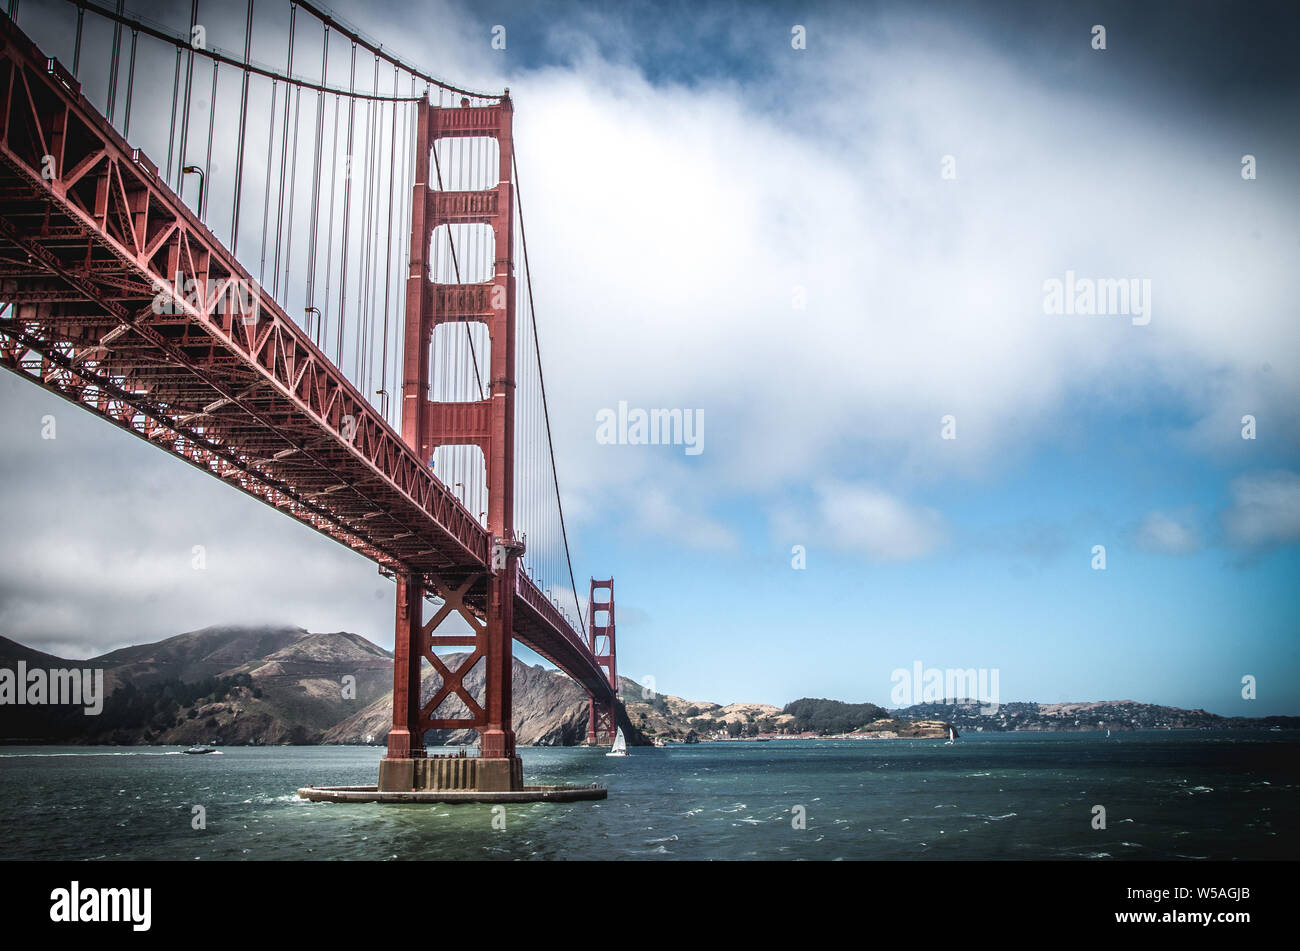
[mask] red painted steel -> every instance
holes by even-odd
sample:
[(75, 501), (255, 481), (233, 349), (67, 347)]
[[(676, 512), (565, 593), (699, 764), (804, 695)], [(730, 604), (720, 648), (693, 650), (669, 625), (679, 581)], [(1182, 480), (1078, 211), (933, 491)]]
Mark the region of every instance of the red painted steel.
[[(615, 612), (613, 588), (613, 578), (603, 581), (591, 580), (588, 605), (588, 648), (596, 662), (606, 672), (611, 692), (608, 696), (589, 693), (589, 722), (587, 744), (592, 745), (612, 743), (617, 729), (615, 701), (618, 692), (615, 635)], [(597, 602), (596, 595), (597, 590), (608, 591), (608, 600)], [(605, 615), (602, 623), (598, 623), (598, 615)]]
[[(12, 305), (0, 318), (0, 364), (367, 556), (397, 576), (399, 644), (432, 654), (432, 626), (421, 621), (422, 592), (458, 593), (454, 609), (491, 633), (483, 642), (489, 684), (481, 718), (485, 752), (514, 748), (509, 729), (510, 635), (529, 646), (599, 696), (612, 697), (608, 679), (580, 634), (516, 566), (513, 532), (513, 313), (509, 100), (496, 107), (421, 111), (422, 136), (495, 134), (502, 142), (502, 184), (486, 193), (438, 193), (427, 190), (428, 150), (422, 150), (424, 193), (413, 209), (413, 231), (427, 237), (413, 244), (407, 321), (481, 320), (492, 335), (492, 397), (481, 404), (450, 406), (406, 399), (400, 437), (168, 187), (149, 158), (131, 147), (85, 99), (72, 76), (0, 15), (0, 301)], [(428, 283), (423, 256), (433, 222), (472, 220), (500, 223), (496, 275), (487, 285), (449, 288)], [(482, 445), (487, 458), (491, 506), (486, 529), (428, 469), (429, 447), (456, 441)], [(427, 393), (427, 349), (408, 346), (405, 396)], [(423, 729), (435, 722), (417, 703), (408, 703), (400, 718), (410, 749), (420, 749)], [(504, 314), (482, 295), (489, 285), (507, 288)], [(419, 690), (410, 664), (402, 674), (408, 694)], [(493, 544), (501, 548), (505, 562), (493, 568)]]
[[(480, 754), (486, 757), (513, 757), (515, 744), (511, 720), (511, 650), (519, 546), (515, 539), (513, 519), (514, 479), (515, 317), (513, 198), (511, 182), (512, 104), (507, 97), (491, 107), (437, 108), (423, 101), (417, 107), (417, 152), (413, 204), (410, 270), (408, 274), (403, 396), (403, 438), (422, 460), (431, 460), (436, 449), (445, 445), (471, 445), (483, 452), (488, 486), (487, 519), (493, 550), (488, 570), (464, 583), (431, 587), (445, 602), (430, 624), (409, 627), (411, 641), (394, 668), (394, 728), (388, 754), (394, 759), (413, 755), (404, 745), (403, 735), (420, 736), (427, 729), (473, 728), (480, 733)], [(476, 402), (430, 401), (430, 347), (435, 329), (442, 324), (468, 321), (484, 323), (490, 343), (490, 395)], [(434, 233), (441, 225), (471, 220), (491, 226), (495, 239), (494, 278), (477, 286), (433, 284), (426, 256)], [(499, 145), (499, 182), (495, 189), (476, 192), (443, 192), (430, 189), (430, 155), (440, 137), (470, 135), (494, 137)], [(418, 681), (406, 667), (420, 667), (422, 657), (437, 671), (441, 684), (428, 701), (420, 704), (402, 694)], [(433, 633), (454, 610), (469, 624), (472, 634), (444, 636)], [(486, 666), (482, 704), (463, 686), (466, 675), (481, 663)], [(440, 646), (472, 647), (456, 667), (451, 667), (435, 651)], [(439, 716), (441, 705), (454, 697), (468, 709), (469, 716)], [(482, 617), (468, 607), (468, 594), (479, 586), (487, 591)]]

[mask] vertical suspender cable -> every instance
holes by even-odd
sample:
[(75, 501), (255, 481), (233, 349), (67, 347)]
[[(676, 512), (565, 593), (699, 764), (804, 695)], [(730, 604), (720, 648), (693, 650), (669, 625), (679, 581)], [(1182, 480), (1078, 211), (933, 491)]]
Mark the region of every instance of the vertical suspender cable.
[(180, 64), (183, 52), (179, 45), (176, 50), (176, 61), (174, 67), (174, 75), (171, 108), (169, 114), (169, 136), (167, 164), (164, 170), (164, 181), (170, 174), (173, 156), (176, 125), (176, 112), (179, 90)]
[(176, 187), (178, 191), (184, 168), (186, 162), (191, 103), (194, 60), (193, 42), (194, 32), (197, 22), (198, 0), (192, 0), (190, 27), (191, 44), (188, 48), (186, 71), (186, 76), (178, 159), (176, 169)]
[[(309, 231), (306, 306), (313, 306), (316, 271), (316, 248), (318, 244), (320, 173), (323, 143), (324, 93), (318, 90), (317, 96), (313, 167), (312, 177), (310, 182), (312, 194)], [(324, 29), (322, 52), (321, 85), (327, 85), (329, 34), (329, 28), (327, 24)], [(318, 313), (316, 327), (316, 345), (321, 348), (324, 342), (322, 318)]]
[[(212, 85), (211, 89), (207, 148), (204, 169), (205, 180), (203, 186), (205, 190), (209, 187), (207, 180), (210, 176), (210, 171), (212, 167), (212, 151), (215, 134), (215, 126), (216, 104), (218, 89), (219, 61), (213, 60), (212, 65)], [(204, 211), (208, 209), (209, 203), (205, 197), (200, 195), (200, 203)]]
[[(239, 217), (247, 124), (246, 120), (250, 74), (245, 70), (242, 77), (242, 84), (236, 164), (233, 199), (231, 252), (237, 256), (238, 248)], [(248, 64), (251, 54), (251, 42), (254, 6), (254, 0), (248, 0), (243, 63)]]
[(351, 95), (355, 90), (356, 45), (355, 40), (352, 45), (349, 87), (349, 116), (346, 146), (346, 166), (344, 190), (344, 208), (342, 226), (342, 242), (340, 266), (339, 319), (339, 355), (338, 364), (342, 369), (345, 325), (346, 319), (346, 295), (348, 272), (350, 211), (352, 188), (352, 153), (354, 138), (355, 100)]
[[(372, 225), (375, 221), (375, 203), (372, 196), (378, 181), (372, 166), (377, 147), (375, 139), (375, 101), (370, 99), (367, 103), (365, 166), (367, 178), (362, 204), (361, 256), (359, 282), (359, 329), (358, 356), (359, 364), (357, 382), (364, 395), (370, 400), (371, 322), (373, 314), (371, 303), (373, 289), (370, 277), (370, 266), (372, 247), (371, 235)], [(378, 93), (379, 56), (375, 56), (371, 91)]]
[[(414, 151), (418, 110), (418, 106), (407, 107), (403, 140), (403, 185), (402, 200), (405, 213), (399, 217), (399, 221), (411, 221), (414, 208), (415, 160)], [(412, 251), (411, 242), (411, 228), (400, 229), (401, 261), (405, 267), (397, 274), (399, 299), (398, 314), (405, 315), (405, 295)], [(399, 316), (395, 338), (394, 381), (401, 384), (402, 410), (396, 417), (399, 422), (405, 411), (404, 365), (401, 357), (407, 346), (405, 320)], [(414, 96), (418, 90), (417, 77), (411, 76), (411, 91)], [(422, 458), (419, 462), (426, 468), (429, 460)]]
[(123, 138), (129, 138), (133, 85), (138, 31), (133, 28), (131, 38), (130, 59), (127, 86), (123, 132)]
[(274, 138), (274, 128), (276, 116), (276, 106), (278, 98), (278, 80), (272, 79), (272, 93), (269, 116), (267, 157), (265, 167), (265, 173), (264, 202), (262, 220), (261, 247), (259, 262), (259, 275), (258, 280), (260, 284), (265, 284), (264, 276), (266, 259), (266, 240), (269, 221), (269, 202), (272, 174), (272, 169)]
[[(327, 238), (327, 256), (325, 272), (326, 277), (323, 322), (328, 326), (330, 311), (331, 290), (333, 273), (333, 247), (335, 198), (337, 187), (338, 155), (338, 143), (340, 96), (334, 95), (334, 113), (332, 125), (332, 145), (330, 153), (331, 178)], [(342, 319), (340, 318), (338, 340), (334, 359), (335, 365), (342, 367)]]
[(77, 22), (75, 38), (73, 65), (72, 71), (75, 78), (79, 75), (79, 65), (81, 49), (84, 17), (85, 9), (79, 6), (77, 16)]
[[(298, 143), (301, 113), (300, 108), (301, 88), (296, 86), (294, 94), (294, 111), (291, 167), (294, 169), (294, 174), (290, 176), (289, 189), (287, 227), (285, 233), (284, 278), (285, 294), (289, 292), (289, 276), (292, 258), (293, 222), (296, 193)], [(274, 288), (278, 291), (279, 282), (277, 278)]]
[[(116, 102), (116, 94), (120, 64), (120, 49), (122, 25), (118, 20), (114, 24), (107, 100), (105, 114), (111, 125), (113, 121)], [(121, 17), (124, 9), (124, 0), (117, 0), (116, 13)]]
[[(277, 193), (277, 207), (272, 287), (274, 297), (278, 289), (279, 262), (281, 254), (283, 217), (285, 190), (285, 180), (288, 162), (288, 144), (289, 122), (291, 108), (288, 82), (286, 82), (280, 161), (279, 187)], [(287, 79), (291, 80), (294, 49), (294, 32), (297, 8), (297, 4), (291, 4), (286, 73)], [(268, 185), (270, 176), (270, 170), (268, 165)]]
[[(393, 205), (394, 193), (397, 187), (395, 158), (397, 153), (397, 104), (395, 100), (392, 105), (392, 113), (390, 127), (390, 158), (388, 204), (387, 217), (388, 227), (385, 244), (385, 268), (383, 325), (381, 355), (381, 387), (390, 393), (389, 401), (390, 407), (397, 399), (395, 388), (390, 390), (388, 376), (388, 349), (390, 292), (392, 288), (391, 267), (393, 256), (392, 240), (393, 234)], [(399, 77), (398, 69), (394, 66), (393, 83), (393, 97), (397, 98)]]

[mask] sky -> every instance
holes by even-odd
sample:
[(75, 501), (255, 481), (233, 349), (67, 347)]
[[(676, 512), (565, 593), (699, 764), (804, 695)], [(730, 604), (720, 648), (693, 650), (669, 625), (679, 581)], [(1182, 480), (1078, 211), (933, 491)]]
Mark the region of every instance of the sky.
[[(1298, 14), (1291, 4), (821, 3), (336, 3), (334, 13), (397, 55), (457, 84), (491, 92), (509, 86), (559, 476), (580, 590), (589, 576), (616, 578), (619, 673), (691, 700), (784, 703), (805, 695), (888, 704), (896, 668), (997, 669), (1002, 702), (1129, 699), (1243, 715), (1300, 714), (1300, 412), (1300, 316), (1292, 283), (1300, 258)], [(0, 480), (11, 524), (0, 547), (0, 633), (52, 653), (81, 657), (218, 623), (282, 623), (359, 633), (391, 648), (394, 588), (366, 560), (9, 374), (0, 377)], [(688, 411), (703, 423), (700, 453), (679, 445), (610, 445), (597, 438), (599, 414), (620, 405)], [(1069, 282), (1136, 281), (1123, 313), (1050, 312), (1048, 287)], [(253, 57), (273, 62), (284, 25), (270, 3)], [(181, 30), (189, 10), (127, 6)], [(53, 414), (58, 438), (41, 439), (43, 417)], [(193, 545), (204, 545), (206, 570), (192, 569)], [(1257, 679), (1257, 699), (1242, 699), (1244, 676)]]

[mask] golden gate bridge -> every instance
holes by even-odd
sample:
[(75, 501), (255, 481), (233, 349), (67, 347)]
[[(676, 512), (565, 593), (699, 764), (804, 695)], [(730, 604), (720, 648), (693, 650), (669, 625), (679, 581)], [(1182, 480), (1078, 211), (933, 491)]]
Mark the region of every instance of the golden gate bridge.
[[(590, 697), (588, 743), (611, 742), (617, 715), (613, 582), (590, 579), (584, 603), (574, 577), (552, 440), (522, 206), (511, 97), (459, 89), (400, 59), (309, 2), (232, 9), (192, 0), (187, 23), (163, 25), (87, 0), (10, 1), (0, 29), (0, 365), (365, 555), (396, 582), (393, 720), (377, 794), (518, 795), (526, 791), (511, 724), (512, 641), (519, 640), (585, 687)], [(427, 753), (428, 730), (476, 729), (480, 755), (453, 761)], [(485, 685), (477, 695), (465, 686), (466, 675), (482, 665)], [(439, 633), (454, 615), (468, 633)], [(216, 44), (217, 33), (234, 37), (234, 50)]]

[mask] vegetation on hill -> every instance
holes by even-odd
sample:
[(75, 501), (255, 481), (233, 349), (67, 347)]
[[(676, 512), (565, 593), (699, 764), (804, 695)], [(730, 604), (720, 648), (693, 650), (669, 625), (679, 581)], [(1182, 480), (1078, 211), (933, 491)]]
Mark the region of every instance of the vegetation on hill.
[(1193, 710), (1136, 702), (1130, 700), (1041, 704), (1034, 702), (1010, 702), (991, 706), (967, 699), (931, 701), (894, 712), (898, 718), (908, 720), (941, 718), (968, 732), (1081, 732), (1110, 730), (1119, 731), (1173, 729), (1266, 729), (1276, 726), (1286, 729), (1300, 728), (1300, 717), (1225, 717), (1199, 709)]
[(792, 732), (811, 732), (823, 734), (840, 734), (852, 732), (874, 722), (889, 717), (888, 711), (872, 703), (852, 704), (823, 698), (802, 698), (787, 704), (781, 712), (794, 718)]
[(114, 690), (104, 701), (102, 710), (97, 716), (85, 716), (83, 707), (70, 705), (6, 706), (0, 709), (0, 740), (11, 742), (27, 739), (55, 742), (65, 741), (131, 743), (142, 733), (145, 738), (162, 733), (197, 718), (199, 709), (208, 704), (222, 702), (241, 692), (260, 697), (260, 688), (254, 687), (250, 676), (242, 673), (227, 677), (206, 677), (192, 682), (171, 678), (140, 685), (128, 682)]

